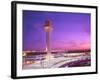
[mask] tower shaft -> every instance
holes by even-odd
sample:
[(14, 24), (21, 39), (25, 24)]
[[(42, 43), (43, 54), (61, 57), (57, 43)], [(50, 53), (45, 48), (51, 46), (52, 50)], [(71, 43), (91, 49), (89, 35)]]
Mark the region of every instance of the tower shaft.
[(50, 42), (51, 44), (50, 39), (50, 32), (46, 32), (46, 45), (47, 53), (51, 54), (49, 53), (51, 53), (51, 47)]

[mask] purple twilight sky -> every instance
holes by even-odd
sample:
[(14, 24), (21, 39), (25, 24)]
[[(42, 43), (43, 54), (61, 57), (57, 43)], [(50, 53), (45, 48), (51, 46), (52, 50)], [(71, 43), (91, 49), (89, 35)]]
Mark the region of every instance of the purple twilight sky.
[(91, 22), (90, 23), (91, 19), (91, 14), (87, 13), (77, 13), (61, 12), (55, 12), (39, 11), (23, 10), (23, 51), (30, 50), (35, 50), (39, 51), (41, 50), (45, 50), (46, 41), (45, 34), (43, 26), (45, 22), (47, 19), (51, 20), (53, 29), (51, 35), (51, 49), (54, 50), (60, 50), (77, 49), (90, 49), (90, 37), (91, 33), (90, 29), (91, 25), (90, 26)]

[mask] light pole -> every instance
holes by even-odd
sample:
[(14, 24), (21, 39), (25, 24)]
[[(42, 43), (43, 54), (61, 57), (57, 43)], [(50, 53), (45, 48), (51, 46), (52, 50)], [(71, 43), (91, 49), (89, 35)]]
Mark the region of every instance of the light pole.
[(47, 51), (46, 59), (48, 63), (46, 64), (48, 64), (47, 67), (50, 67), (51, 63), (51, 60), (53, 56), (52, 57), (51, 50), (51, 37), (52, 25), (50, 20), (46, 20), (44, 26), (44, 30), (46, 33), (46, 53)]

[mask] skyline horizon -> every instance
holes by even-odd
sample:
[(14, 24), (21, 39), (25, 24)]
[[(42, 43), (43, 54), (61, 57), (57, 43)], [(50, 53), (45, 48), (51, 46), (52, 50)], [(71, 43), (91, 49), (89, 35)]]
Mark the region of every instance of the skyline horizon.
[[(62, 50), (51, 50), (51, 52), (54, 51), (85, 51), (90, 50), (91, 52), (91, 49), (74, 49), (70, 50), (72, 49), (69, 50), (65, 49), (67, 50), (64, 49)], [(48, 52), (45, 50), (26, 50), (26, 53), (28, 51), (32, 52), (31, 51), (35, 52), (33, 51), (39, 52), (37, 51), (41, 52), (39, 51)], [(23, 52), (24, 52), (24, 51), (23, 50)]]

